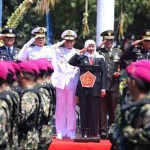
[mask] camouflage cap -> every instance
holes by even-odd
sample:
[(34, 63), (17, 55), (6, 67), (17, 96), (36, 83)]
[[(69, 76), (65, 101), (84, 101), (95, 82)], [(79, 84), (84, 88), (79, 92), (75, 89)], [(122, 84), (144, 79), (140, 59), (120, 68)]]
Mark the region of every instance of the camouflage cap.
[(39, 74), (39, 70), (37, 66), (37, 64), (36, 66), (33, 62), (27, 61), (23, 61), (18, 64), (20, 68), (20, 71), (23, 72), (34, 73), (32, 74), (38, 75)]

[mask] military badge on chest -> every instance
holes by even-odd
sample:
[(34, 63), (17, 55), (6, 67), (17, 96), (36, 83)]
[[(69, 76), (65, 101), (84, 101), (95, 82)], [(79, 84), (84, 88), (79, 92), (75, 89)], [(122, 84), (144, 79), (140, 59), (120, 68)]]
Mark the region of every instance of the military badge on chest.
[(115, 53), (114, 58), (114, 62), (119, 62), (120, 58), (118, 54), (119, 53)]
[(87, 64), (89, 62), (87, 60), (83, 60), (84, 64)]
[(65, 62), (63, 61), (65, 60), (61, 59), (59, 61), (61, 64)]

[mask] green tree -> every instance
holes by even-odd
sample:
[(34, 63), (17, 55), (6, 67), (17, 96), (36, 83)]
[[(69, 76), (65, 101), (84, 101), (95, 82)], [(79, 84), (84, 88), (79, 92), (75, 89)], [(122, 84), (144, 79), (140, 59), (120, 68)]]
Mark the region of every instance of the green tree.
[[(60, 0), (60, 3), (56, 3), (54, 8), (50, 8), (50, 11), (52, 23), (53, 38), (54, 38), (53, 42), (55, 43), (61, 40), (60, 36), (63, 31), (67, 29), (71, 29), (75, 31), (78, 35), (78, 38), (77, 38), (75, 47), (80, 48), (82, 48), (85, 40), (91, 38), (95, 41), (96, 35), (96, 34), (97, 2), (96, 0), (89, 0), (89, 4), (88, 11), (89, 15), (88, 19), (88, 23), (90, 31), (90, 35), (88, 36), (84, 39), (82, 36), (83, 26), (82, 22), (83, 16), (84, 11), (85, 13), (85, 0)], [(147, 0), (115, 0), (115, 30), (117, 31), (120, 19), (121, 11), (122, 10), (125, 19), (124, 20), (123, 28), (124, 34), (124, 38), (128, 35), (134, 36), (136, 38), (140, 38), (140, 34), (142, 30), (150, 27), (150, 12), (149, 5), (148, 5), (150, 2)], [(24, 18), (17, 28), (18, 32), (16, 40), (16, 44), (21, 48), (24, 43), (28, 41), (32, 37), (31, 32), (32, 29), (39, 26), (46, 26), (46, 19), (45, 15), (39, 14), (36, 13), (34, 7), (35, 9), (36, 4), (35, 3), (30, 6), (27, 12), (24, 16)], [(6, 25), (7, 20), (16, 9), (23, 0), (11, 0), (11, 4), (9, 0), (3, 0), (3, 26)], [(118, 31), (117, 33), (117, 38), (118, 44), (122, 43), (123, 39), (120, 41), (118, 41)], [(108, 19), (110, 18), (105, 18)]]
[[(85, 0), (77, 0), (79, 1), (73, 0), (68, 1), (64, 0), (61, 0), (59, 4), (58, 2), (53, 9), (51, 8), (50, 12), (52, 20), (52, 26), (54, 42), (55, 43), (61, 40), (61, 34), (64, 30), (69, 29), (71, 29), (75, 31), (78, 35), (78, 39), (76, 41), (76, 45), (74, 45), (78, 48), (82, 48), (85, 40), (89, 38), (95, 39), (96, 29), (96, 1), (94, 0), (90, 0), (89, 3), (89, 14), (88, 23), (90, 30), (90, 35), (84, 39), (83, 40), (82, 34), (82, 30), (83, 26), (82, 24), (83, 14), (85, 10)], [(17, 28), (18, 32), (16, 40), (16, 44), (21, 48), (23, 44), (29, 40), (32, 36), (31, 35), (31, 30), (35, 28), (36, 27), (41, 26), (45, 27), (46, 25), (46, 19), (45, 15), (39, 14), (36, 13), (34, 8), (36, 4), (32, 4), (31, 7), (24, 16), (24, 18)], [(13, 0), (9, 4), (10, 0), (5, 0), (3, 3), (3, 26), (6, 25), (7, 20), (16, 9), (22, 1), (23, 0)]]

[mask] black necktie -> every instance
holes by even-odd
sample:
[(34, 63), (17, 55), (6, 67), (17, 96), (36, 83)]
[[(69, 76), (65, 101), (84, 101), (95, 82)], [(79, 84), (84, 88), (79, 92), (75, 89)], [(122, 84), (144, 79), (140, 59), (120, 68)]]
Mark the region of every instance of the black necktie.
[(10, 57), (11, 53), (11, 49), (9, 47), (7, 50), (7, 53)]

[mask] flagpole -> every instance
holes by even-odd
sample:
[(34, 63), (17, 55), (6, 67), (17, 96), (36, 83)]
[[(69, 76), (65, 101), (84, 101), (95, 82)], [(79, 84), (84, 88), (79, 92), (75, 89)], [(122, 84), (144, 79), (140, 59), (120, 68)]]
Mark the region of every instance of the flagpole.
[(97, 25), (96, 29), (97, 27), (96, 32), (97, 30), (96, 35), (96, 44), (99, 45), (101, 43), (102, 39), (100, 36), (100, 33), (104, 31), (105, 30), (114, 30), (114, 14), (115, 0), (97, 0)]
[(52, 45), (53, 43), (53, 39), (52, 26), (50, 13), (48, 10), (46, 13), (46, 23), (47, 33), (46, 37), (47, 35), (46, 40), (47, 45)]
[(0, 31), (2, 28), (2, 0), (0, 0)]

